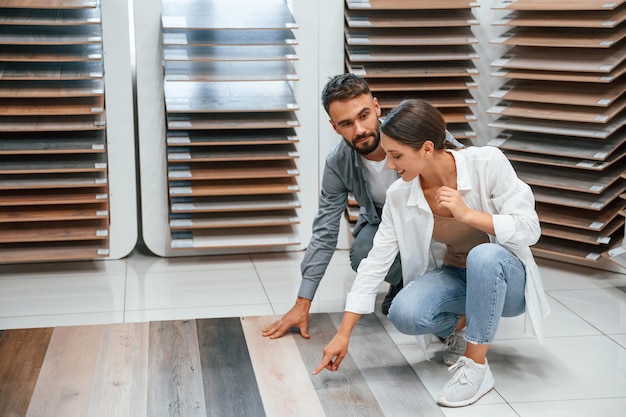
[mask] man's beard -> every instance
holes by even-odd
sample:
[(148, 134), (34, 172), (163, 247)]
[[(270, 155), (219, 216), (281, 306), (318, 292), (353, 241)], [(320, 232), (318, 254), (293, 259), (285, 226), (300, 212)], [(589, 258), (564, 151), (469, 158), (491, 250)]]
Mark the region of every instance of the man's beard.
[[(350, 146), (361, 155), (367, 155), (369, 154), (378, 148), (380, 140), (380, 135), (375, 132), (369, 132), (356, 138), (351, 142), (349, 142)], [(356, 142), (364, 138), (369, 138), (370, 136), (374, 139), (368, 144), (357, 145)]]

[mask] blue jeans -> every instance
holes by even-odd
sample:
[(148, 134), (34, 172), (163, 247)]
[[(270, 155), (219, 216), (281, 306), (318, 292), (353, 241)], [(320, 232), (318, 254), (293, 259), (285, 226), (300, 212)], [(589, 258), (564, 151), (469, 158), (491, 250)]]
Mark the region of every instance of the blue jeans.
[(465, 268), (445, 266), (430, 271), (412, 281), (395, 297), (390, 308), (388, 318), (403, 333), (412, 335), (433, 334), (443, 338), (452, 334), (458, 324), (461, 313), (466, 315), (466, 325), (465, 340), (477, 344), (487, 344), (493, 342), (501, 317), (512, 317), (522, 314), (525, 309), (525, 299), (524, 294), (526, 275), (524, 265), (515, 255), (501, 245), (486, 243), (475, 247), (469, 252)]
[[(374, 236), (378, 230), (378, 226), (367, 223), (363, 227), (355, 237), (349, 253), (350, 257), (351, 266), (354, 271), (356, 271), (362, 259), (366, 258), (373, 245)], [(398, 255), (391, 266), (384, 280), (394, 286), (399, 284), (402, 280), (402, 270), (400, 260), (400, 256)]]

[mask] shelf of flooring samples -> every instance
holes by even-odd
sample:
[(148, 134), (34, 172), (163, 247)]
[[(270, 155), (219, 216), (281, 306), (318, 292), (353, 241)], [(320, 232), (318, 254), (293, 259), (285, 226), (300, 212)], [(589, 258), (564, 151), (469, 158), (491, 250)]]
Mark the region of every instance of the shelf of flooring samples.
[[(130, 66), (126, 75), (109, 82), (105, 75), (103, 17), (110, 12), (97, 1), (61, 1), (4, 1), (0, 6), (0, 172), (0, 263), (117, 258), (127, 255), (136, 242), (136, 220), (117, 217), (118, 209), (127, 214), (136, 211), (134, 202), (111, 201), (112, 188), (117, 189), (123, 182), (125, 190), (119, 193), (121, 199), (134, 194), (134, 186), (128, 186), (128, 175), (134, 179), (132, 125), (112, 129), (117, 133), (116, 139), (110, 138), (109, 122), (119, 122), (119, 112), (128, 113), (133, 109), (128, 92), (121, 92), (123, 80), (130, 81)], [(109, 45), (117, 51), (110, 54), (113, 60), (125, 51), (123, 44), (128, 38), (113, 36)], [(130, 150), (131, 154), (109, 164), (120, 151), (125, 154)], [(108, 2), (106, 7), (117, 7), (121, 1)], [(105, 108), (112, 104), (116, 109), (109, 115)], [(118, 171), (117, 162), (124, 165)], [(123, 145), (117, 141), (131, 141)]]
[(624, 236), (624, 217), (618, 214), (624, 210), (625, 204), (619, 197), (626, 189), (623, 176), (626, 158), (626, 84), (624, 60), (626, 56), (626, 5), (621, 2), (569, 1), (531, 2), (527, 0), (501, 2), (492, 8), (513, 11), (493, 24), (506, 27), (504, 33), (490, 42), (509, 47), (502, 57), (492, 62), (493, 75), (506, 79), (502, 86), (490, 94), (490, 98), (500, 101), (487, 110), (497, 118), (489, 125), (502, 131), (488, 144), (500, 147), (511, 161), (521, 179), (533, 187), (542, 228), (542, 237), (532, 249), (537, 255), (587, 265), (605, 267), (603, 254), (611, 250)]
[(456, 130), (459, 140), (469, 142), (475, 135), (469, 124), (476, 121), (472, 108), (476, 103), (470, 92), (478, 87), (473, 77), (479, 75), (473, 61), (479, 57), (474, 48), (478, 42), (470, 28), (478, 23), (471, 11), (478, 3), (465, 1), (438, 3), (419, 1), (361, 1), (345, 0), (345, 52), (346, 70), (361, 76), (367, 80), (383, 111), (383, 115), (405, 98), (416, 98), (426, 100), (443, 111), (442, 107), (458, 107), (444, 114), (450, 130)]
[[(142, 192), (142, 201), (157, 213), (143, 218), (147, 246), (160, 256), (178, 256), (299, 249), (302, 243), (300, 237), (300, 133), (299, 106), (296, 89), (300, 78), (295, 66), (299, 61), (298, 27), (291, 2), (276, 0), (222, 2), (215, 0), (162, 0), (157, 10), (143, 13), (149, 2), (138, 2), (135, 6), (142, 14), (136, 16), (136, 25), (142, 33), (137, 37), (138, 61), (138, 99), (140, 134), (140, 153), (144, 154), (142, 172), (152, 178), (162, 178), (167, 185), (164, 191), (150, 185), (151, 192)], [(155, 117), (164, 121), (164, 131), (148, 126)], [(159, 49), (160, 56), (149, 55), (148, 43)], [(158, 18), (159, 31), (144, 32), (153, 28)], [(160, 72), (151, 67), (154, 62), (160, 62)], [(155, 137), (162, 141), (154, 148)]]

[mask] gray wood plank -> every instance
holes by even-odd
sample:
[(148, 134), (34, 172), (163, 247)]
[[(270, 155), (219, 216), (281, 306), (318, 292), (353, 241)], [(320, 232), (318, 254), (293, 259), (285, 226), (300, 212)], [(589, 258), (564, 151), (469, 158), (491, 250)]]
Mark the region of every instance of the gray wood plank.
[(205, 146), (248, 145), (259, 145), (263, 146), (276, 144), (295, 143), (299, 140), (292, 129), (275, 129), (271, 131), (249, 130), (240, 129), (235, 131), (221, 131), (219, 130), (211, 132), (177, 131), (171, 131), (167, 133), (167, 143), (169, 147)]
[(553, 188), (537, 186), (532, 186), (533, 193), (537, 202), (564, 206), (568, 207), (592, 210), (602, 210), (613, 201), (622, 193), (626, 190), (626, 184), (616, 182), (610, 186), (601, 194), (595, 194), (557, 189)]
[(90, 9), (16, 9), (7, 9), (3, 10), (0, 16), (0, 24), (30, 26), (63, 26), (86, 25), (96, 25), (100, 24), (100, 10), (95, 8)]
[(101, 61), (91, 61), (89, 62), (70, 62), (66, 63), (58, 62), (0, 62), (0, 75), (3, 80), (70, 80), (93, 79), (102, 79), (103, 75), (103, 65)]
[(172, 213), (189, 213), (232, 212), (265, 210), (286, 210), (302, 207), (296, 195), (285, 194), (283, 195), (257, 196), (238, 196), (234, 198), (229, 196), (221, 197), (213, 197), (208, 199), (202, 198), (191, 199), (183, 198), (172, 198), (170, 206)]
[[(344, 359), (338, 372), (330, 372), (324, 371), (320, 374), (311, 378), (327, 417), (360, 416), (376, 417), (385, 415), (378, 404), (363, 375), (349, 353)], [(296, 344), (309, 372), (313, 371), (319, 363), (322, 351), (326, 344), (336, 334), (336, 329), (328, 314), (311, 314), (309, 324), (310, 339), (303, 339), (298, 334), (294, 334)], [(382, 325), (378, 330), (384, 332)]]
[(21, 417), (25, 415), (32, 396), (52, 333), (52, 327), (42, 329), (27, 329), (0, 331), (0, 399), (0, 415), (7, 417)]
[(255, 45), (229, 46), (217, 45), (219, 46), (164, 46), (163, 51), (165, 61), (184, 61), (207, 62), (232, 61), (282, 61), (297, 60), (296, 50), (291, 46), (274, 46), (272, 45), (261, 48)]
[(402, 62), (425, 61), (464, 61), (472, 59), (478, 59), (478, 55), (470, 44), (469, 46), (426, 46), (418, 48), (407, 46), (398, 46), (392, 48), (388, 46), (370, 46), (366, 47), (354, 46), (347, 46), (346, 51), (351, 62)]
[(348, 61), (346, 63), (348, 70), (367, 79), (378, 78), (418, 78), (441, 77), (462, 77), (470, 75), (477, 75), (478, 71), (472, 61), (464, 61), (439, 62), (381, 62), (359, 63)]
[(75, 9), (96, 8), (98, 4), (97, 0), (4, 0), (0, 3), (0, 7), (5, 8), (17, 8), (40, 9), (45, 9), (49, 8), (58, 9)]
[(478, 25), (478, 22), (472, 14), (470, 8), (465, 9), (439, 10), (404, 10), (400, 11), (390, 10), (377, 10), (373, 12), (366, 10), (346, 10), (345, 14), (346, 22), (350, 28), (371, 27), (448, 27)]
[(295, 81), (299, 79), (294, 67), (293, 61), (280, 60), (282, 61), (245, 61), (235, 62), (231, 61), (217, 62), (203, 62), (167, 61), (164, 63), (165, 75), (164, 79), (168, 82), (175, 81), (208, 81), (212, 82), (239, 81), (273, 81), (282, 80)]
[(350, 29), (345, 32), (346, 45), (410, 46), (455, 45), (465, 45), (478, 43), (478, 41), (469, 27), (460, 27), (458, 28), (429, 28), (425, 29), (419, 28), (386, 28)]
[[(268, 129), (275, 128), (279, 129), (294, 128), (299, 126), (298, 120), (294, 112), (271, 112), (267, 113), (249, 112), (243, 112), (239, 113), (219, 113), (211, 114), (209, 118), (201, 114), (168, 114), (167, 119), (168, 128), (172, 130), (190, 130), (217, 129), (234, 129), (238, 131), (242, 129)], [(0, 119), (0, 130), (2, 129), (1, 118)]]
[[(443, 416), (443, 413), (399, 350), (385, 331), (375, 315), (370, 314), (362, 316), (351, 337), (350, 344), (350, 353), (355, 362), (360, 369), (385, 415), (394, 416)], [(343, 315), (339, 313), (330, 314), (334, 324), (338, 328)], [(395, 394), (389, 396), (390, 391)]]
[(197, 320), (197, 328), (207, 413), (210, 416), (253, 416), (264, 417), (265, 413), (254, 371), (239, 318), (226, 318), (222, 319)]
[(255, 45), (259, 46), (276, 45), (296, 45), (297, 42), (292, 31), (284, 30), (255, 30), (251, 29), (237, 30), (218, 30), (166, 30), (163, 34), (163, 41), (164, 45), (188, 45), (195, 46), (240, 45)]
[(199, 351), (196, 325), (194, 320), (187, 321), (150, 322), (149, 353), (148, 409), (147, 415), (151, 417), (207, 417)]
[(620, 210), (623, 210), (625, 203), (619, 199), (616, 199), (600, 211), (594, 211), (572, 208), (541, 203), (536, 203), (536, 208), (540, 222), (545, 223), (590, 230), (600, 230), (616, 217), (619, 215)]

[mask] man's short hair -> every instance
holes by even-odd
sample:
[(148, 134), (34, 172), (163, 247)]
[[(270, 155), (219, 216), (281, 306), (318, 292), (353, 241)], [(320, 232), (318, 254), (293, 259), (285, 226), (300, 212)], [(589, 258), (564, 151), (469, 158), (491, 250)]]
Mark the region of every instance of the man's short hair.
[(334, 76), (326, 83), (321, 96), (323, 107), (328, 114), (330, 104), (335, 101), (343, 101), (357, 97), (366, 94), (371, 94), (368, 84), (363, 78), (351, 73), (347, 73)]

